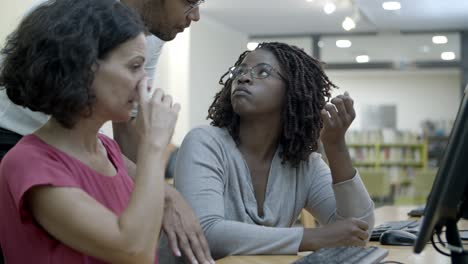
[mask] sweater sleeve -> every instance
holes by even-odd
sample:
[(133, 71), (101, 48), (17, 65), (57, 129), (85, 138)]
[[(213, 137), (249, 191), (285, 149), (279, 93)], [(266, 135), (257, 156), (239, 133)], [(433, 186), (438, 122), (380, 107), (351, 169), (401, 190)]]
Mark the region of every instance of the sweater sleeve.
[(194, 129), (187, 135), (178, 152), (175, 181), (176, 187), (189, 202), (199, 219), (209, 244), (211, 252), (216, 259), (228, 255), (287, 254), (296, 254), (303, 236), (303, 228), (290, 228), (268, 227), (226, 219), (225, 210), (237, 210), (241, 208), (225, 208), (224, 193), (234, 190), (226, 190), (229, 174), (225, 167), (227, 156), (222, 146), (223, 142), (211, 136), (205, 131), (201, 129)]
[(357, 171), (353, 178), (349, 180), (332, 185), (331, 171), (324, 161), (317, 157), (313, 162), (312, 181), (309, 188), (308, 197), (306, 204), (306, 209), (316, 217), (320, 224), (324, 225), (347, 218), (358, 218), (368, 223), (369, 227), (369, 234), (374, 226), (374, 205)]

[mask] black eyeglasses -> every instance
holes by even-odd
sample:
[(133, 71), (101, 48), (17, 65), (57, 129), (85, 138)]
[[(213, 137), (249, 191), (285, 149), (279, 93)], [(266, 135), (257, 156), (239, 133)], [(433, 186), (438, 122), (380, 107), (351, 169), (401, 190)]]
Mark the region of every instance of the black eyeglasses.
[(274, 68), (270, 65), (266, 63), (261, 63), (249, 68), (243, 64), (236, 66), (230, 67), (228, 71), (220, 78), (219, 83), (220, 85), (224, 85), (227, 81), (236, 79), (250, 72), (252, 78), (259, 79), (263, 79), (267, 78), (272, 75), (273, 72), (276, 72), (283, 80), (287, 80), (279, 73), (279, 71)]
[(191, 12), (191, 11), (199, 6), (206, 1), (204, 0), (184, 0), (188, 3), (189, 7), (185, 12), (185, 14), (187, 14)]

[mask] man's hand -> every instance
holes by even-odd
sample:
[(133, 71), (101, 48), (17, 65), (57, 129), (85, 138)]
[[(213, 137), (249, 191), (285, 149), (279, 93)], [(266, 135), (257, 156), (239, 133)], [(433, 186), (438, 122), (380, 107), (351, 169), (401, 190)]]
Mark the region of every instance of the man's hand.
[(176, 256), (181, 257), (180, 247), (185, 257), (193, 264), (203, 263), (204, 264), (215, 263), (211, 256), (208, 244), (198, 220), (190, 207), (177, 190), (166, 184), (165, 193), (165, 201), (163, 221), (163, 229), (167, 236), (171, 250)]

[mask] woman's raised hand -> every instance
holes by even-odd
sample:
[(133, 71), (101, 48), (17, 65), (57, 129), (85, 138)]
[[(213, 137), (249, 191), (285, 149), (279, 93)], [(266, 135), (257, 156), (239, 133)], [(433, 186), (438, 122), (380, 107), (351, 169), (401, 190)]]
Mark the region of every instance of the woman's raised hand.
[(172, 136), (180, 109), (180, 105), (177, 103), (173, 103), (172, 97), (170, 95), (164, 94), (163, 90), (158, 88), (153, 93), (148, 85), (148, 78), (145, 78), (141, 80), (138, 86), (139, 104), (139, 110), (137, 118), (137, 129), (140, 135), (140, 142), (151, 143), (158, 147), (165, 148), (168, 143), (169, 143)]
[(340, 142), (344, 140), (344, 136), (347, 130), (356, 116), (353, 104), (354, 104), (353, 100), (346, 91), (343, 95), (339, 95), (331, 100), (331, 103), (327, 104), (323, 110), (321, 111), (323, 123), (323, 128), (321, 132), (321, 139), (324, 144), (332, 144)]

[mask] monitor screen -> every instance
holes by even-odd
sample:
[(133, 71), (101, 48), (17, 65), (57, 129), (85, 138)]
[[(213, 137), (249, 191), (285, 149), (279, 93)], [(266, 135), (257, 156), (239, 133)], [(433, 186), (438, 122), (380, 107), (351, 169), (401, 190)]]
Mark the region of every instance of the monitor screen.
[[(458, 238), (458, 234), (453, 235), (453, 228), (457, 232), (456, 227), (456, 223), (463, 213), (465, 207), (467, 206), (466, 199), (468, 195), (467, 187), (468, 181), (468, 84), (465, 89), (461, 104), (459, 108), (457, 116), (452, 129), (445, 153), (433, 184), (432, 189), (428, 198), (418, 238), (415, 244), (414, 251), (419, 254), (424, 248), (427, 242), (431, 240), (434, 232), (440, 233), (443, 227), (450, 227), (451, 231), (446, 233), (447, 237), (451, 233), (450, 239)], [(460, 245), (455, 241), (456, 244)]]

